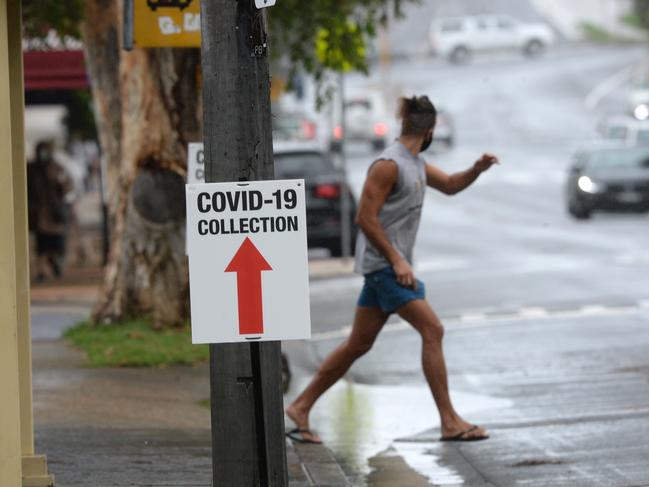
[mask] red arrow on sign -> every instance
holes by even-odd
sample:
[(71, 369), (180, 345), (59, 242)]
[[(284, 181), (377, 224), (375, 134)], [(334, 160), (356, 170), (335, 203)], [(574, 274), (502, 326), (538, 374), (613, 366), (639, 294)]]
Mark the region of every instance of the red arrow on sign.
[(237, 272), (238, 305), (239, 319), (239, 331), (241, 335), (264, 334), (261, 272), (273, 270), (248, 236), (243, 242), (224, 272)]

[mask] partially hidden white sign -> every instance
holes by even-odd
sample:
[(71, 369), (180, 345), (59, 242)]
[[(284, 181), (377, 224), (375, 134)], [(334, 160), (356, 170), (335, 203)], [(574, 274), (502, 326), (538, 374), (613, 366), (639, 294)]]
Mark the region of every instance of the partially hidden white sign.
[(259, 9), (270, 7), (275, 5), (276, 4), (276, 0), (255, 0), (256, 7)]
[(188, 249), (190, 279), (192, 343), (218, 343), (309, 339), (311, 334), (304, 180), (283, 180), (254, 182), (189, 184), (186, 188)]
[(193, 184), (205, 182), (205, 167), (204, 146), (202, 142), (197, 143), (188, 143), (188, 150), (187, 173), (187, 184)]

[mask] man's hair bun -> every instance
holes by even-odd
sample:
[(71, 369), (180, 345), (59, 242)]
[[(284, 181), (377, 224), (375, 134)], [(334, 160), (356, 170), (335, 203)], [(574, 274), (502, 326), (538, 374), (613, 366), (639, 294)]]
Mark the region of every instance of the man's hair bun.
[(427, 96), (423, 95), (424, 96), (400, 97), (398, 107), (398, 118), (402, 119), (402, 135), (420, 135), (425, 133), (432, 128), (436, 124), (437, 111), (434, 105)]

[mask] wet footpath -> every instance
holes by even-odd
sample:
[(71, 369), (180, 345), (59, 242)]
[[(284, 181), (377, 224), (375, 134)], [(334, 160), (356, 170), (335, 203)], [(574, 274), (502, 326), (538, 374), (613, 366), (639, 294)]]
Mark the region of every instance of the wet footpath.
[[(445, 343), (453, 399), (458, 410), (491, 431), (491, 440), (470, 444), (440, 444), (435, 408), (419, 371), (419, 337), (397, 322), (384, 330), (371, 353), (355, 364), (348, 376), (324, 396), (312, 413), (312, 426), (324, 438), (325, 446), (287, 444), (291, 486), (415, 487), (460, 485), (473, 487), (521, 485), (649, 487), (649, 307), (625, 307), (609, 310), (555, 311), (543, 316), (476, 318), (463, 322), (448, 319)], [(211, 486), (209, 409), (204, 405), (210, 391), (208, 366), (153, 368), (89, 368), (83, 355), (59, 338), (65, 328), (85, 317), (97, 293), (96, 279), (88, 274), (65, 286), (40, 286), (32, 289), (34, 415), (37, 452), (45, 454), (58, 487), (146, 486)], [(323, 358), (343, 336), (317, 335), (309, 342), (285, 343), (294, 376), (286, 402), (301, 389)]]
[[(60, 338), (64, 330), (87, 316), (98, 291), (98, 273), (91, 270), (77, 270), (62, 283), (40, 285), (32, 288), (33, 377), (35, 430), (37, 451), (47, 455), (49, 471), (55, 476), (55, 486), (72, 487), (137, 486), (194, 487), (211, 486), (210, 410), (205, 404), (209, 394), (209, 369), (207, 364), (191, 367), (143, 368), (88, 368), (84, 355)], [(287, 442), (288, 467), (291, 487), (350, 485), (329, 449), (322, 445), (297, 445)]]

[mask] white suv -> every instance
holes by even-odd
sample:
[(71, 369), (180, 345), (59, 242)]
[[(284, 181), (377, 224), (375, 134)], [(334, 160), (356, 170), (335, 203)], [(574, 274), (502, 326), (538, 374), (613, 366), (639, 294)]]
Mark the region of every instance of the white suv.
[[(377, 89), (367, 88), (361, 92), (351, 94), (345, 98), (346, 133), (345, 140), (355, 142), (368, 142), (376, 152), (384, 149), (393, 134), (390, 122), (393, 117), (388, 112), (382, 93)], [(333, 152), (339, 152), (343, 136), (343, 132), (340, 122), (340, 102), (336, 102), (334, 118), (336, 125), (332, 128), (330, 148)]]
[(447, 58), (451, 61), (457, 63), (467, 62), (474, 51), (480, 51), (510, 49), (520, 49), (526, 56), (534, 56), (543, 52), (546, 47), (555, 41), (555, 34), (548, 25), (541, 23), (524, 23), (504, 15), (479, 15), (481, 16), (459, 17), (433, 20), (430, 29), (430, 37), (431, 49), (433, 53)]

